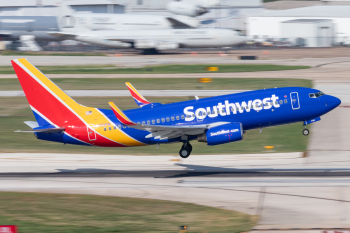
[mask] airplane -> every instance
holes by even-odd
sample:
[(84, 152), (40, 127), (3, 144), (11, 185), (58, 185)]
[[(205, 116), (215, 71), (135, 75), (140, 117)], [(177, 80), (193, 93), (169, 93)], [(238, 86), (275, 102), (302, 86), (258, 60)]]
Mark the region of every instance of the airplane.
[[(245, 42), (246, 38), (240, 32), (228, 29), (194, 29), (190, 28), (184, 29), (158, 29), (144, 27), (140, 28), (130, 27), (125, 30), (115, 30), (115, 22), (106, 16), (104, 19), (98, 19), (97, 22), (103, 22), (98, 25), (99, 31), (87, 26), (91, 20), (87, 20), (74, 16), (73, 13), (69, 14), (71, 10), (67, 5), (62, 4), (60, 12), (57, 17), (58, 21), (59, 31), (55, 32), (49, 32), (50, 35), (55, 36), (63, 40), (73, 40), (86, 43), (114, 48), (133, 48), (142, 50), (148, 54), (156, 53), (161, 50), (167, 50), (181, 48), (186, 48), (229, 47)], [(133, 24), (138, 17), (132, 14), (126, 23)], [(143, 23), (150, 24), (145, 18)], [(113, 16), (116, 17), (129, 17), (125, 15), (123, 16)], [(106, 23), (107, 27), (100, 27)]]
[(97, 31), (102, 30), (126, 30), (145, 29), (143, 30), (156, 29), (195, 28), (199, 25), (199, 21), (195, 18), (189, 16), (179, 15), (168, 15), (134, 14), (127, 13), (123, 14), (97, 13), (77, 13), (63, 0), (58, 8), (57, 21), (58, 26), (71, 31), (75, 31), (75, 29), (78, 24), (82, 26), (79, 30), (93, 30)]
[(130, 83), (126, 84), (139, 108), (122, 111), (112, 102), (108, 103), (112, 109), (102, 109), (84, 106), (76, 102), (57, 86), (26, 59), (19, 59), (11, 61), (13, 66), (36, 120), (24, 122), (33, 129), (17, 132), (32, 132), (38, 139), (69, 144), (105, 147), (127, 147), (163, 144), (181, 142), (182, 146), (178, 154), (183, 158), (187, 158), (192, 152), (190, 141), (197, 140), (211, 146), (243, 140), (244, 134), (249, 130), (302, 122), (304, 127), (302, 133), (306, 136), (310, 134), (307, 125), (319, 121), (321, 116), (329, 112), (341, 104), (340, 99), (312, 88), (296, 87), (289, 87), (266, 89), (199, 99), (167, 104), (148, 102)]

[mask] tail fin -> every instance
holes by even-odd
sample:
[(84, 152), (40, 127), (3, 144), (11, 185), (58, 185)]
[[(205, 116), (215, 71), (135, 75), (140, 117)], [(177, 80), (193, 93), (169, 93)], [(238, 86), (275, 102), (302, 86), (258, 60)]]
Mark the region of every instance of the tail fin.
[(88, 28), (83, 25), (85, 23), (84, 21), (80, 21), (76, 18), (75, 13), (75, 12), (69, 5), (68, 6), (64, 0), (60, 1), (60, 5), (58, 10), (57, 21), (59, 29), (62, 32), (66, 32), (75, 33), (83, 31), (88, 31)]
[(83, 110), (84, 107), (78, 104), (35, 67), (25, 59), (12, 60), (12, 64), (28, 101), (33, 111), (39, 126), (52, 125), (59, 127), (63, 125), (65, 121), (78, 120), (79, 116), (75, 113)]
[(146, 105), (150, 104), (152, 103), (148, 101), (135, 89), (130, 82), (126, 82), (125, 84), (126, 84), (131, 94), (135, 101), (138, 105), (140, 107), (142, 107)]

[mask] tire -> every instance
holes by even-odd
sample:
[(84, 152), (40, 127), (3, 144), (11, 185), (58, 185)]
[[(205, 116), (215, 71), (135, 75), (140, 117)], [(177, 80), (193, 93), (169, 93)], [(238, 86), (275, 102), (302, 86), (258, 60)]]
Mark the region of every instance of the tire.
[(302, 132), (304, 136), (308, 136), (309, 134), (309, 130), (308, 129), (304, 129)]
[(181, 150), (179, 152), (180, 157), (184, 158), (188, 158), (190, 155), (190, 151), (189, 151), (185, 149), (181, 148)]

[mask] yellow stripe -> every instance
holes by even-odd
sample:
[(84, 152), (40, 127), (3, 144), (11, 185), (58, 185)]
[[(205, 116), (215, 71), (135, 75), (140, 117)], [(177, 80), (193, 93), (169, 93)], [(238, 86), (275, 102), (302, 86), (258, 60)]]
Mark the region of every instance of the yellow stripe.
[[(146, 144), (137, 141), (125, 133), (121, 130), (117, 130), (105, 131), (103, 126), (97, 126), (99, 125), (109, 123), (112, 125), (112, 121), (111, 121), (103, 115), (96, 109), (91, 107), (86, 107), (81, 105), (76, 102), (70, 97), (48, 78), (35, 67), (31, 64), (25, 59), (17, 59), (21, 63), (42, 82), (74, 111), (78, 115), (89, 125), (97, 132), (113, 141), (129, 146), (142, 146)], [(92, 112), (92, 114), (87, 115), (88, 110)]]

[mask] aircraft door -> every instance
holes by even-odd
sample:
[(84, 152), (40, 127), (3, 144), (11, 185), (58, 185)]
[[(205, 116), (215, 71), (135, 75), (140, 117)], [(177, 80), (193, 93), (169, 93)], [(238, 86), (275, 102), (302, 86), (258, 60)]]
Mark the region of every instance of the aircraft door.
[(300, 109), (300, 104), (298, 94), (297, 92), (293, 92), (290, 94), (291, 100), (292, 109), (295, 110)]
[(90, 141), (95, 141), (96, 139), (96, 132), (92, 129), (95, 129), (95, 127), (93, 124), (87, 127), (87, 129), (88, 137)]

